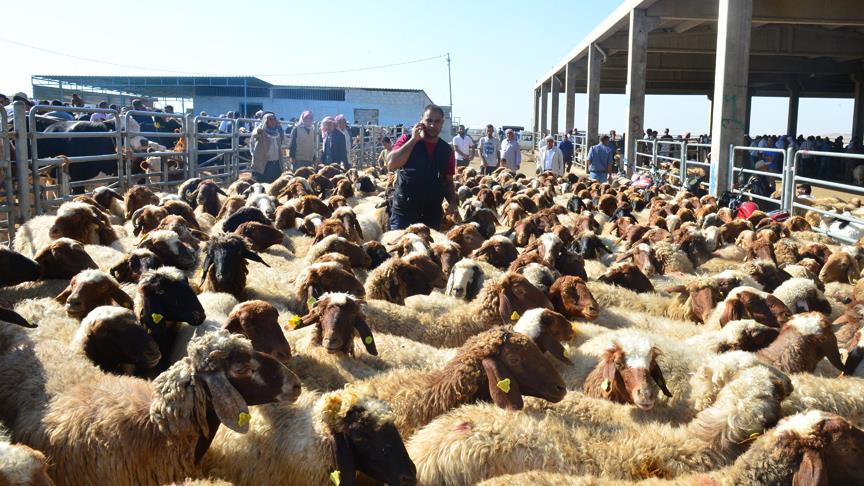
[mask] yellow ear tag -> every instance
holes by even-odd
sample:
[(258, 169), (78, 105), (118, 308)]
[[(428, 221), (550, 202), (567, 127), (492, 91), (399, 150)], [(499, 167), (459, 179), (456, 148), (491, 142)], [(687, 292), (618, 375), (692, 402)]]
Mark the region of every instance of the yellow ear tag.
[(761, 435), (759, 432), (752, 432), (749, 437), (752, 439), (757, 437)]
[(368, 345), (373, 343), (373, 339), (372, 336), (366, 336), (363, 341), (364, 341), (364, 343)]
[(607, 379), (603, 379), (605, 380), (601, 383), (601, 387), (605, 392), (609, 392), (611, 389), (611, 384), (609, 380)]
[(509, 393), (511, 388), (511, 382), (509, 378), (505, 378), (497, 382), (496, 386), (501, 390), (506, 393)]
[(568, 360), (570, 356), (570, 352), (569, 347), (565, 346), (564, 345), (563, 354), (564, 358), (568, 358)]
[(510, 316), (510, 319), (513, 321), (518, 321), (520, 317), (520, 315), (517, 311), (513, 311)]
[(238, 419), (238, 427), (243, 427), (250, 423), (251, 415), (248, 413), (244, 412), (240, 412)]
[(306, 302), (307, 306), (307, 308), (311, 309), (317, 302), (317, 299), (314, 297), (309, 297)]
[(658, 386), (665, 386), (665, 379), (662, 377), (661, 377), (657, 379), (657, 382)]
[(129, 309), (133, 308), (132, 307), (132, 305), (130, 303), (126, 302), (127, 303), (123, 303), (123, 307)]
[(155, 324), (159, 324), (162, 320), (164, 315), (156, 313), (152, 313), (151, 316), (152, 319)]
[(295, 315), (290, 318), (288, 322), (289, 326), (293, 329), (296, 329), (299, 324), (301, 323), (302, 319), (300, 316)]
[(330, 480), (335, 486), (339, 486), (341, 482), (341, 472), (338, 470), (336, 470), (331, 472), (329, 476)]

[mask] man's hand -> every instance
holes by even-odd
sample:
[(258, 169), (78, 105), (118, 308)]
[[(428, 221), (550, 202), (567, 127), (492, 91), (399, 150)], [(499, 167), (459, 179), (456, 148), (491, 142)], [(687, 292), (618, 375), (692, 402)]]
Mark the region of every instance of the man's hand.
[(419, 139), (423, 138), (423, 132), (426, 128), (425, 124), (422, 122), (418, 122), (420, 123), (415, 124), (413, 128), (412, 129), (412, 138)]

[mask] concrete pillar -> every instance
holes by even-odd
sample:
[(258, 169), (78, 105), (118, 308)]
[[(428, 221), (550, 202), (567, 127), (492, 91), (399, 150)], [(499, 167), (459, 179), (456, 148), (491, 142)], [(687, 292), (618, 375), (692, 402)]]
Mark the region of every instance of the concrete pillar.
[(708, 131), (709, 137), (713, 132), (713, 120), (714, 108), (713, 93), (708, 93), (707, 97), (709, 101), (709, 114), (708, 127)]
[(553, 75), (551, 81), (551, 105), (550, 109), (551, 113), (551, 120), (550, 127), (552, 134), (558, 133), (559, 119), (559, 105), (560, 99), (561, 83), (556, 76)]
[(861, 72), (854, 75), (855, 86), (852, 137), (860, 137), (864, 136), (864, 72)]
[(534, 90), (534, 102), (533, 119), (534, 117), (533, 126), (533, 131), (538, 133), (540, 125), (540, 113), (539, 109), (540, 105), (540, 89), (538, 88)]
[(540, 116), (540, 132), (544, 133), (548, 131), (548, 120), (547, 113), (548, 105), (549, 89), (549, 85), (543, 84), (541, 87)]
[(600, 52), (595, 44), (591, 44), (588, 49), (587, 94), (586, 142), (589, 147), (599, 142), (598, 132), (599, 118), (600, 82)]
[(746, 113), (744, 122), (744, 134), (749, 135), (750, 131), (750, 124), (751, 120), (752, 108), (753, 95), (752, 91), (748, 91), (746, 99)]
[(565, 72), (565, 123), (564, 121), (565, 130), (569, 133), (574, 128), (575, 120), (575, 103), (576, 69), (574, 63), (568, 63)]
[(729, 152), (729, 145), (743, 143), (748, 118), (748, 82), (753, 0), (719, 0), (714, 99), (719, 102), (714, 111), (710, 183), (710, 193), (715, 196), (720, 196), (729, 186), (730, 169)]
[(645, 9), (632, 9), (630, 13), (630, 19), (628, 49), (628, 63), (626, 93), (627, 102), (625, 127), (626, 132), (624, 156), (628, 162), (627, 172), (631, 176), (635, 169), (636, 161), (636, 140), (642, 136), (643, 131), (646, 87), (647, 50), (648, 30)]
[(794, 137), (797, 136), (797, 126), (798, 122), (800, 90), (797, 86), (793, 86), (788, 90), (790, 91), (788, 112), (787, 117), (787, 125), (786, 134)]

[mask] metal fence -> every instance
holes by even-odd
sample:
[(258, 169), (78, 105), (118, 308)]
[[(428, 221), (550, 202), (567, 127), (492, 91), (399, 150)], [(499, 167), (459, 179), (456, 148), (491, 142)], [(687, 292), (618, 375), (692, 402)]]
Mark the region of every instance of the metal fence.
[(689, 177), (689, 169), (695, 167), (702, 168), (702, 173), (700, 185), (703, 189), (708, 189), (711, 172), (711, 163), (705, 162), (711, 149), (711, 144), (685, 141), (684, 144), (684, 152), (682, 176), (686, 182)]
[[(105, 186), (122, 191), (123, 154), (119, 149), (122, 145), (120, 127), (117, 126), (118, 112), (110, 109), (88, 108), (77, 108), (61, 106), (49, 106), (39, 105), (30, 109), (28, 116), (28, 135), (30, 155), (29, 159), (31, 182), (35, 215), (44, 214), (49, 208), (58, 206), (78, 194), (83, 194), (87, 187)], [(107, 131), (91, 132), (44, 132), (37, 130), (37, 114), (46, 112), (87, 113), (101, 113), (115, 120), (114, 126)], [(40, 147), (40, 141), (54, 140), (67, 141), (66, 149), (73, 147), (71, 141), (83, 139), (109, 139), (113, 141), (114, 149), (113, 153), (95, 155), (69, 156), (72, 152), (62, 153), (48, 157), (39, 157), (39, 150), (51, 148), (44, 144)], [(114, 162), (114, 167), (102, 166), (109, 174), (104, 177), (72, 182), (70, 176), (73, 166), (89, 162)], [(61, 148), (63, 143), (58, 143), (54, 148)]]
[[(732, 145), (729, 150), (729, 187), (733, 192), (742, 193), (748, 197), (775, 205), (772, 209), (778, 209), (783, 207), (782, 195), (786, 190), (787, 179), (784, 175), (787, 173), (786, 166), (789, 158), (786, 150), (774, 148), (763, 148)], [(757, 159), (762, 160), (766, 154), (777, 154), (771, 157), (780, 157), (782, 169), (780, 173), (746, 168), (736, 164), (736, 154), (744, 154), (751, 159), (754, 152), (758, 152)], [(762, 195), (741, 189), (745, 186), (744, 180), (750, 176), (762, 177), (762, 181), (766, 183), (768, 195)], [(776, 193), (776, 181), (780, 181), (780, 198), (771, 197)]]
[(647, 139), (636, 139), (635, 164), (635, 168), (638, 170), (650, 170), (652, 165), (656, 165), (657, 155), (657, 145), (655, 140)]
[[(837, 190), (859, 195), (864, 195), (864, 187), (838, 183), (798, 175), (798, 165), (803, 155), (822, 157), (830, 157), (864, 161), (864, 155), (806, 150), (799, 150), (791, 157), (792, 163), (788, 165), (788, 170), (784, 171), (788, 176), (788, 183), (783, 194), (783, 204), (784, 208), (791, 211), (797, 209), (816, 212), (825, 217), (845, 222), (854, 225), (858, 233), (864, 232), (864, 220), (853, 216), (829, 211), (798, 202), (795, 193), (798, 184), (805, 183), (814, 186)], [(836, 239), (853, 244), (858, 241), (854, 238), (850, 238), (847, 233), (832, 231), (830, 225), (827, 230), (814, 226), (814, 230), (822, 232)]]
[[(190, 130), (192, 134), (189, 138), (196, 142), (189, 145), (190, 155), (190, 171), (191, 177), (207, 178), (229, 182), (234, 178), (234, 169), (237, 139), (234, 135), (237, 130), (237, 119), (203, 116), (196, 116), (190, 126)], [(203, 124), (207, 125), (215, 121), (218, 125), (216, 131), (199, 132), (198, 128)]]
[(2, 213), (2, 219), (0, 219), (0, 239), (10, 244), (14, 233), (16, 212), (11, 154), (11, 147), (14, 136), (9, 130), (9, 121), (5, 109), (0, 109), (0, 181), (3, 181), (0, 190), (0, 213)]
[[(174, 114), (132, 110), (123, 115), (124, 166), (126, 175), (123, 189), (136, 184), (140, 184), (164, 188), (168, 186), (179, 184), (192, 173), (189, 168), (190, 152), (194, 144), (189, 144), (189, 116)], [(179, 132), (155, 131), (158, 123), (166, 123), (173, 121), (180, 125)], [(173, 140), (175, 146), (162, 150), (150, 150), (149, 139), (155, 139), (170, 145)], [(142, 124), (137, 119), (149, 118), (152, 122)], [(182, 149), (178, 149), (178, 142), (183, 139)], [(144, 150), (143, 144), (146, 139), (149, 148)], [(132, 164), (139, 164), (136, 168)]]

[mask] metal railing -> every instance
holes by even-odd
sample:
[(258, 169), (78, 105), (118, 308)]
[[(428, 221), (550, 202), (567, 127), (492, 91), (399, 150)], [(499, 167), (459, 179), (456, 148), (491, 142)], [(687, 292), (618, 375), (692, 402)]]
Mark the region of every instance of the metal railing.
[[(677, 179), (680, 186), (686, 181), (685, 159), (686, 151), (686, 142), (682, 140), (681, 141), (669, 140), (658, 140), (656, 142), (656, 160), (670, 162), (670, 168), (668, 175), (670, 179)], [(671, 170), (676, 162), (678, 163), (678, 171)]]
[(14, 190), (14, 186), (11, 155), (11, 146), (14, 135), (9, 130), (9, 121), (5, 109), (0, 108), (0, 180), (2, 180), (2, 186), (0, 186), (0, 212), (4, 215), (0, 222), (0, 236), (4, 240), (11, 244), (12, 236), (15, 232), (16, 206), (16, 200)]
[(574, 151), (574, 165), (582, 169), (587, 171), (587, 157), (589, 148), (587, 145), (587, 135), (577, 135), (575, 136)]
[[(783, 149), (773, 148), (764, 148), (745, 146), (740, 146), (730, 145), (729, 152), (729, 162), (730, 166), (729, 175), (729, 186), (731, 191), (741, 193), (753, 199), (756, 199), (778, 205), (774, 209), (783, 208), (783, 201), (782, 196), (787, 189), (786, 166), (789, 160), (788, 151)], [(735, 157), (736, 153), (751, 153), (754, 152), (760, 152), (760, 161), (762, 153), (778, 154), (782, 159), (782, 168), (780, 173), (764, 171), (735, 166)], [(768, 196), (762, 195), (736, 188), (736, 174), (748, 174), (752, 175), (780, 181), (781, 185), (780, 198), (775, 198), (771, 197), (776, 191), (776, 182), (770, 184)]]
[[(799, 150), (791, 157), (792, 161), (788, 168), (788, 184), (784, 192), (784, 208), (790, 211), (797, 209), (808, 211), (813, 211), (825, 217), (843, 221), (854, 224), (864, 232), (864, 220), (851, 216), (825, 210), (797, 202), (795, 194), (798, 183), (804, 183), (820, 187), (838, 190), (864, 196), (864, 187), (849, 185), (797, 175), (797, 167), (803, 155), (822, 157), (831, 157), (845, 159), (860, 160), (864, 163), (864, 155), (856, 154), (815, 151), (809, 150)], [(832, 232), (830, 226), (827, 230), (820, 227), (814, 227), (813, 229), (836, 239), (849, 243), (857, 243), (856, 239), (850, 238), (845, 235)]]
[(239, 177), (240, 172), (249, 171), (252, 163), (251, 140), (253, 130), (260, 122), (260, 120), (251, 118), (238, 118), (236, 120), (233, 145), (235, 149), (234, 178)]
[(634, 167), (638, 170), (650, 170), (652, 165), (656, 165), (657, 155), (657, 145), (655, 140), (647, 139), (638, 139), (636, 142), (635, 160)]
[[(130, 110), (122, 116), (124, 130), (123, 151), (126, 180), (125, 187), (140, 184), (163, 188), (180, 183), (191, 174), (189, 153), (193, 149), (188, 136), (189, 130), (189, 116), (170, 113)], [(147, 139), (149, 148), (149, 141), (152, 137), (165, 141), (183, 139), (183, 151), (167, 147), (163, 150), (152, 151), (143, 149), (142, 143)], [(180, 124), (180, 132), (147, 131), (148, 128), (156, 129), (156, 119), (166, 123), (171, 119)], [(143, 126), (134, 118), (137, 117), (149, 117), (155, 121), (151, 124)], [(148, 167), (132, 167), (139, 159), (146, 161)], [(177, 164), (177, 168), (170, 168), (169, 164)]]
[(710, 162), (704, 162), (711, 150), (711, 144), (685, 141), (682, 176), (685, 182), (688, 178), (689, 170), (692, 166), (703, 168), (704, 177), (700, 185), (704, 189), (708, 189), (711, 172), (711, 166)]
[[(194, 153), (194, 157), (190, 156), (191, 163), (190, 171), (191, 177), (208, 178), (225, 182), (230, 182), (234, 174), (236, 147), (237, 140), (235, 136), (237, 123), (236, 119), (204, 116), (196, 116), (190, 125), (192, 136), (187, 137), (195, 142), (194, 147), (190, 144), (190, 151)], [(199, 133), (198, 129), (199, 123), (218, 122), (218, 132)], [(222, 131), (223, 125), (227, 123), (230, 130), (226, 132)]]
[[(116, 122), (118, 115), (117, 110), (94, 108), (85, 108), (39, 105), (30, 109), (28, 116), (28, 135), (30, 154), (29, 159), (35, 215), (43, 214), (50, 207), (59, 206), (63, 202), (71, 199), (76, 194), (83, 194), (86, 190), (86, 186), (106, 186), (119, 191), (123, 190), (122, 176), (123, 162), (121, 131)], [(108, 125), (109, 131), (64, 132), (43, 132), (36, 130), (38, 113), (52, 111), (75, 113), (102, 113), (115, 120), (113, 129)], [(101, 138), (113, 140), (114, 153), (94, 155), (75, 156), (73, 150), (64, 150), (54, 156), (40, 158), (39, 153), (40, 149), (44, 151), (52, 149), (59, 150), (58, 146), (52, 147), (44, 144), (40, 147), (40, 141), (55, 140), (65, 140), (69, 142), (64, 149), (71, 149), (73, 140)], [(70, 182), (70, 166), (96, 162), (115, 162), (114, 174), (110, 176)], [(57, 181), (51, 180), (52, 171), (56, 176)], [(46, 179), (45, 184), (41, 184), (43, 175)]]

